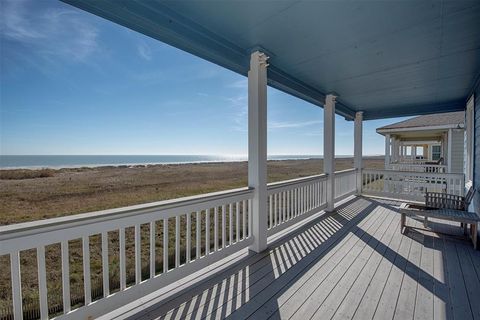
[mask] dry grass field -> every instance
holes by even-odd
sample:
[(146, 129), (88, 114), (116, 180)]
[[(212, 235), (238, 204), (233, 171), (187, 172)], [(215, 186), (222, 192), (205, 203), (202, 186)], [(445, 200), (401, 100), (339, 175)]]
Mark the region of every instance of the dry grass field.
[[(212, 163), (192, 164), (106, 167), (47, 170), (0, 170), (0, 224), (4, 225), (131, 205), (242, 187), (247, 185), (247, 163), (242, 162), (234, 163)], [(268, 181), (272, 182), (308, 176), (321, 173), (323, 165), (322, 160), (268, 161)], [(49, 297), (59, 297), (49, 300), (49, 305), (61, 304), (61, 276), (60, 245), (47, 246), (47, 268)], [(27, 304), (38, 300), (38, 294), (36, 268), (36, 251), (21, 252), (22, 290)], [(70, 274), (72, 291), (79, 296), (83, 296), (83, 281), (81, 241), (70, 241)], [(92, 288), (98, 287), (101, 295), (101, 243), (99, 235), (90, 238)], [(8, 257), (2, 256), (0, 260), (0, 309), (11, 306), (10, 269)], [(109, 239), (110, 275), (113, 289), (119, 277), (118, 233), (110, 232)], [(142, 226), (142, 265), (145, 269), (145, 276), (148, 276), (149, 231), (147, 226)], [(126, 229), (128, 270), (133, 268), (133, 230)], [(365, 168), (383, 168), (383, 157), (365, 158)], [(336, 159), (336, 171), (353, 167), (353, 159)], [(160, 272), (163, 266), (162, 255), (163, 240), (159, 236), (156, 268)], [(173, 237), (169, 246), (173, 250)], [(162, 230), (160, 224), (156, 230)]]

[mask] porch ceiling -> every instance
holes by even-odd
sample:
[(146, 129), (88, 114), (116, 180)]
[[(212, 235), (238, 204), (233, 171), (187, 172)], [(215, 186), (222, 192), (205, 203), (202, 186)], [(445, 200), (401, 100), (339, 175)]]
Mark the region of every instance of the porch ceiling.
[(463, 110), (467, 99), (480, 75), (480, 1), (365, 1), (359, 2), (263, 1), (219, 1), (61, 0), (169, 44), (246, 76), (248, 70), (250, 53), (259, 47), (271, 56), (268, 76), (270, 85), (322, 107), (326, 93), (333, 92), (339, 94), (336, 112), (350, 119), (356, 111), (364, 110), (364, 119), (372, 119)]

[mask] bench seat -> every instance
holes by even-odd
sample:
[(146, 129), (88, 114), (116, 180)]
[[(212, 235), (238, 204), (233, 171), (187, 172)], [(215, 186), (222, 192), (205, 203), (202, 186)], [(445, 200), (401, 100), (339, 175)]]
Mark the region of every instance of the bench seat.
[(412, 204), (408, 203), (404, 203), (400, 206), (401, 218), (401, 231), (403, 234), (406, 227), (406, 216), (421, 216), (425, 217), (425, 225), (429, 217), (430, 218), (437, 218), (437, 219), (453, 221), (461, 223), (465, 228), (465, 232), (467, 225), (470, 225), (470, 234), (475, 250), (477, 247), (477, 234), (478, 222), (480, 221), (480, 217), (476, 213), (467, 211), (451, 209), (442, 209), (430, 208), (423, 205)]

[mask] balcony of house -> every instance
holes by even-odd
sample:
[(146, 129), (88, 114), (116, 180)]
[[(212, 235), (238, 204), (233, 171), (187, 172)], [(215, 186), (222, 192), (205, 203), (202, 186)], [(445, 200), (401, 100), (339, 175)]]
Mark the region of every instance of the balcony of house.
[(465, 113), (461, 111), (459, 112), (443, 113), (421, 116), (388, 125), (377, 129), (377, 132), (385, 137), (385, 170), (431, 173), (463, 173), (464, 151)]
[[(474, 148), (474, 126), (479, 133), (479, 111), (480, 4), (467, 1), (436, 3), (416, 1), (398, 2), (307, 2), (121, 1), (67, 0), (63, 1), (248, 77), (248, 185), (243, 188), (185, 198), (0, 227), (0, 256), (7, 257), (11, 297), (10, 313), (15, 319), (56, 317), (63, 319), (119, 318), (202, 319), (288, 319), (480, 319), (480, 257), (458, 223), (406, 217), (408, 228), (401, 233), (401, 204), (424, 202), (426, 191), (464, 196), (466, 182), (479, 190), (480, 145)], [(267, 184), (267, 85), (322, 107), (323, 174)], [(412, 122), (378, 130), (385, 136), (385, 167), (382, 171), (363, 167), (363, 122), (370, 120), (421, 115)], [(354, 169), (335, 171), (335, 119), (337, 115), (354, 122)], [(36, 265), (27, 266), (36, 276), (38, 291), (38, 311), (33, 312), (22, 298), (25, 264), (20, 257), (26, 250), (36, 255)], [(58, 248), (61, 297), (50, 295), (45, 255), (52, 245)], [(474, 191), (473, 210), (478, 214), (480, 194)], [(70, 272), (74, 266), (83, 276), (72, 281)], [(94, 241), (101, 249), (94, 255), (91, 250)], [(92, 281), (94, 267), (97, 272), (98, 284)], [(469, 130), (463, 144), (464, 130)]]
[[(350, 169), (333, 173), (333, 180), (326, 174), (268, 184), (265, 217), (268, 248), (260, 253), (250, 251), (255, 240), (254, 189), (245, 188), (161, 202), (0, 227), (0, 255), (9, 255), (12, 296), (12, 309), (6, 314), (14, 314), (16, 318), (32, 319), (53, 317), (82, 319), (92, 317), (119, 318), (204, 319), (229, 317), (233, 319), (328, 318), (470, 319), (480, 317), (480, 308), (476, 302), (480, 293), (480, 255), (465, 238), (459, 225), (431, 220), (426, 229), (417, 218), (408, 218), (409, 230), (403, 234), (400, 230), (399, 204), (415, 195), (421, 196), (421, 190), (410, 184), (387, 194), (381, 186), (389, 176), (385, 173), (373, 173), (369, 170)], [(60, 247), (62, 297), (54, 297), (47, 289), (46, 249), (56, 245)], [(22, 273), (27, 270), (38, 275), (39, 304), (22, 305)], [(463, 178), (459, 176), (447, 182), (448, 190), (463, 195)], [(25, 266), (20, 253), (32, 250), (36, 253), (37, 266)], [(334, 210), (327, 213), (329, 181), (334, 183)], [(101, 263), (100, 285), (92, 281), (91, 267)], [(70, 270), (80, 267), (82, 275), (80, 283), (71, 283)], [(92, 244), (99, 241), (101, 245), (100, 256), (91, 256)], [(365, 195), (385, 195), (396, 200), (385, 200)]]

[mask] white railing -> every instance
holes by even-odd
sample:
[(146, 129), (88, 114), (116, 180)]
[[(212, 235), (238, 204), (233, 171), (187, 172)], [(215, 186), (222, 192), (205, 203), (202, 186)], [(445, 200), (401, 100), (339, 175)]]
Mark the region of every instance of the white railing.
[(424, 164), (429, 161), (431, 161), (432, 160), (424, 159), (413, 159), (409, 156), (407, 157), (399, 157), (398, 159), (398, 163), (416, 164)]
[[(47, 290), (46, 247), (56, 243), (60, 248), (58, 258), (61, 268), (62, 297), (56, 310), (71, 318), (93, 318), (169, 285), (251, 245), (254, 239), (251, 235), (253, 189), (244, 188), (234, 190), (128, 207), (0, 227), (0, 256), (9, 256), (14, 319), (21, 319), (25, 310), (22, 306), (22, 282), (20, 269), (37, 273), (40, 311), (41, 318), (48, 318), (50, 305), (53, 299)], [(327, 174), (313, 176), (267, 184), (267, 236), (272, 236), (327, 207)], [(463, 194), (463, 174), (409, 172), (364, 169), (361, 173), (363, 194), (423, 201), (425, 190)], [(334, 199), (339, 201), (356, 193), (358, 171), (354, 169), (335, 172)], [(81, 259), (83, 278), (82, 300), (72, 298), (70, 271), (72, 254)], [(109, 255), (109, 245), (118, 248), (118, 271), (116, 282), (112, 285), (112, 262)], [(37, 266), (27, 266), (21, 262), (20, 253), (32, 249), (37, 253)], [(100, 297), (93, 295), (92, 276), (99, 278), (102, 282)], [(101, 262), (101, 270), (91, 272), (90, 267), (94, 258)], [(97, 252), (91, 252), (94, 239), (101, 240)], [(81, 243), (76, 251), (70, 249), (72, 242)], [(130, 246), (127, 239), (132, 239)]]
[(415, 172), (436, 173), (446, 173), (447, 171), (447, 166), (445, 165), (423, 164), (418, 164), (398, 163), (394, 163), (389, 165), (388, 169), (391, 170), (400, 171)]
[(334, 195), (335, 201), (339, 201), (343, 199), (356, 193), (357, 169), (346, 169), (348, 170), (339, 171), (335, 172), (335, 191)]
[[(50, 297), (47, 292), (46, 247), (53, 244), (61, 244), (61, 258), (63, 301), (63, 313), (72, 318), (81, 319), (93, 318), (170, 284), (248, 246), (252, 243), (250, 222), (252, 189), (244, 188), (234, 190), (122, 208), (0, 227), (0, 255), (10, 255), (10, 260), (13, 312), (15, 319), (23, 319), (21, 268), (27, 268), (20, 261), (20, 252), (32, 249), (36, 250), (40, 313), (42, 319), (48, 318)], [(84, 296), (83, 305), (73, 311), (70, 286), (70, 262), (69, 241), (76, 240), (82, 243), (80, 255), (83, 262)], [(92, 236), (101, 236), (101, 252), (103, 287), (103, 298), (92, 303), (90, 264), (90, 240)], [(111, 244), (112, 233), (118, 234), (116, 245), (119, 249), (119, 289), (116, 293), (110, 290), (110, 279), (109, 244)], [(142, 271), (142, 248), (148, 252), (149, 265)], [(134, 247), (126, 248), (126, 236), (132, 236), (134, 240)], [(129, 271), (126, 259), (134, 259), (134, 266)], [(161, 249), (163, 258), (159, 263), (160, 257), (156, 257), (157, 249)], [(142, 238), (147, 238), (149, 243), (142, 243)], [(134, 257), (128, 256), (128, 252), (134, 252)], [(132, 275), (131, 280), (127, 279), (127, 275)], [(156, 248), (162, 240), (161, 248)]]
[(464, 174), (438, 173), (433, 173), (411, 172), (388, 170), (382, 170), (364, 169), (362, 172), (362, 194), (407, 200), (420, 201), (425, 201), (425, 191), (441, 192), (460, 195), (464, 194)]
[(326, 207), (326, 184), (327, 176), (324, 174), (313, 176), (268, 184), (268, 204), (267, 208), (268, 214), (268, 227), (267, 236), (273, 235), (316, 212), (318, 212)]

